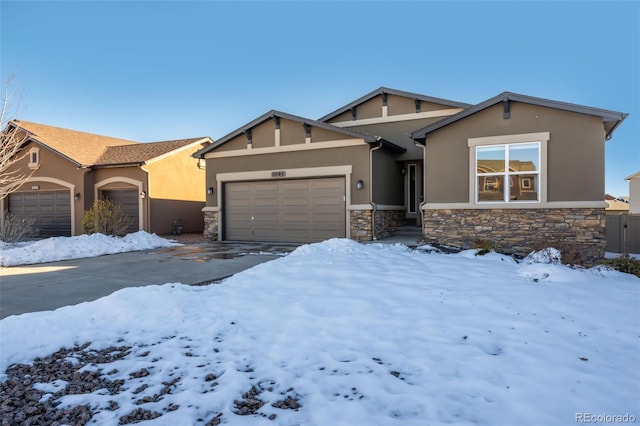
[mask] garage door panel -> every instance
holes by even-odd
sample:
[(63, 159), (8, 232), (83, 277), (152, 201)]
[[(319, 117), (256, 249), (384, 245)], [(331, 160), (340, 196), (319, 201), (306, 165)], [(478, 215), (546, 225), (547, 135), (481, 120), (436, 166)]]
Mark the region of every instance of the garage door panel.
[(127, 190), (106, 190), (101, 192), (102, 198), (110, 200), (114, 203), (120, 204), (123, 208), (125, 214), (129, 220), (128, 232), (135, 232), (139, 230), (139, 197), (137, 189), (129, 189)]
[(273, 208), (278, 206), (278, 201), (277, 197), (264, 197), (260, 196), (262, 197), (257, 197), (255, 200), (254, 206), (257, 208), (264, 208), (273, 209)]
[[(346, 211), (344, 202), (345, 192), (344, 178), (319, 178), (246, 182), (233, 182), (225, 184), (224, 192), (225, 198), (223, 217), (225, 232), (224, 238), (230, 240), (308, 242), (319, 241), (329, 238), (345, 236)], [(246, 217), (253, 218), (247, 222)]]
[(8, 208), (10, 212), (19, 216), (30, 217), (35, 218), (35, 225), (38, 229), (38, 235), (41, 237), (64, 236), (71, 236), (71, 199), (68, 191), (44, 191), (42, 192), (17, 192), (9, 195), (8, 204)]

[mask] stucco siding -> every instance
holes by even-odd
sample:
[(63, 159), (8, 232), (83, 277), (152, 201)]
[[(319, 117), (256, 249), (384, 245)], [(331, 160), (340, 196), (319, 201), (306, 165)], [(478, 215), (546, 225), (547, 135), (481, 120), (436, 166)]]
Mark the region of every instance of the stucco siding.
[(382, 97), (383, 96), (379, 95), (361, 104), (356, 107), (357, 115), (357, 119), (362, 119), (378, 117), (382, 117)]
[(422, 149), (416, 146), (415, 142), (408, 135), (415, 130), (426, 126), (442, 119), (444, 117), (438, 117), (434, 118), (430, 118), (375, 124), (353, 126), (349, 126), (350, 129), (381, 137), (397, 145), (401, 146), (408, 151), (397, 155), (397, 160), (421, 160), (423, 156)]
[(342, 140), (350, 138), (350, 137), (341, 133), (335, 132), (327, 129), (316, 127), (312, 127), (311, 132), (311, 143), (325, 142), (329, 141), (338, 140)]
[(426, 198), (428, 203), (469, 203), (469, 154), (468, 139), (471, 138), (539, 132), (549, 132), (547, 163), (547, 201), (594, 201), (602, 199), (604, 192), (604, 131), (601, 118), (516, 102), (510, 102), (511, 119), (503, 119), (503, 105), (496, 105), (427, 135), (426, 144)]
[(282, 147), (283, 146), (298, 144), (303, 144), (305, 141), (305, 131), (303, 126), (301, 123), (281, 118), (280, 127), (281, 125), (281, 139), (280, 143)]
[(380, 204), (402, 206), (404, 203), (402, 164), (396, 161), (396, 157), (383, 149), (373, 151), (372, 155), (373, 169), (373, 202)]
[(149, 195), (153, 198), (172, 199), (190, 201), (204, 201), (205, 193), (205, 170), (198, 168), (198, 160), (192, 157), (190, 150), (183, 150), (160, 160), (144, 166), (149, 175)]
[(275, 146), (275, 125), (274, 120), (268, 120), (258, 125), (252, 129), (252, 148), (262, 148), (271, 147)]
[(630, 208), (629, 210), (630, 214), (640, 214), (640, 176), (634, 178), (629, 181), (629, 200)]
[(415, 103), (413, 99), (407, 99), (409, 98), (389, 94), (387, 97), (388, 111), (388, 115), (399, 115), (406, 114), (415, 113)]
[[(107, 186), (112, 189), (117, 188), (125, 188), (131, 186), (126, 180), (120, 181), (116, 179), (123, 178), (130, 179), (141, 182), (143, 185), (142, 190), (148, 191), (147, 180), (147, 174), (137, 166), (132, 166), (128, 167), (99, 168), (94, 170), (96, 185), (108, 179), (113, 181)], [(100, 185), (100, 187), (107, 187), (104, 185)]]
[[(232, 173), (258, 171), (276, 171), (286, 169), (294, 169), (335, 166), (352, 165), (351, 191), (352, 197), (351, 204), (364, 204), (369, 202), (368, 191), (355, 189), (355, 182), (360, 179), (365, 182), (365, 186), (369, 184), (369, 146), (363, 142), (362, 146), (294, 152), (283, 152), (271, 154), (255, 155), (225, 158), (213, 158), (207, 160), (207, 176), (206, 187), (217, 188), (216, 174), (221, 173)], [(207, 196), (207, 206), (212, 207), (217, 206), (217, 196)]]
[(329, 120), (327, 120), (327, 123), (333, 123), (347, 121), (351, 121), (352, 119), (352, 114), (350, 110), (349, 110), (345, 112), (344, 112)]
[(216, 152), (238, 150), (247, 148), (247, 137), (245, 134), (241, 134), (222, 145), (216, 148)]

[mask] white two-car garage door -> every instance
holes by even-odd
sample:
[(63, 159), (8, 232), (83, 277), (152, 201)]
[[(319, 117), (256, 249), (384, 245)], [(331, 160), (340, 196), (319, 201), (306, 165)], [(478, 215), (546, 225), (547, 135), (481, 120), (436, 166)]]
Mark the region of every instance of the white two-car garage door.
[(224, 189), (224, 239), (234, 241), (303, 242), (314, 242), (336, 237), (345, 237), (346, 221), (345, 196), (345, 179), (341, 177), (323, 178), (237, 182), (226, 183)]
[(39, 231), (39, 236), (43, 237), (60, 236), (71, 236), (71, 209), (70, 194), (68, 190), (66, 191), (19, 192), (16, 192), (9, 195), (9, 210), (12, 214), (20, 216), (28, 216), (35, 218), (35, 225)]

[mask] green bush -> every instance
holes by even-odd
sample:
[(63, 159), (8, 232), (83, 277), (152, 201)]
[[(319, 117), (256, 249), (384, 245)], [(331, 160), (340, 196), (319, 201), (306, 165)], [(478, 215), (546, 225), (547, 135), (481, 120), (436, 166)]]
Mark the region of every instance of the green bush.
[(123, 236), (127, 233), (130, 222), (125, 213), (123, 207), (119, 204), (114, 203), (110, 200), (96, 200), (93, 204), (90, 210), (86, 211), (83, 217), (83, 231), (88, 234), (99, 233), (107, 235), (119, 236)]
[(5, 211), (4, 216), (4, 221), (0, 225), (0, 240), (9, 243), (24, 241), (37, 236), (38, 231), (35, 225), (36, 219), (30, 216), (19, 216)]
[(615, 269), (621, 272), (627, 273), (635, 275), (640, 278), (640, 259), (634, 259), (627, 255), (612, 259), (606, 259), (602, 261), (602, 263)]

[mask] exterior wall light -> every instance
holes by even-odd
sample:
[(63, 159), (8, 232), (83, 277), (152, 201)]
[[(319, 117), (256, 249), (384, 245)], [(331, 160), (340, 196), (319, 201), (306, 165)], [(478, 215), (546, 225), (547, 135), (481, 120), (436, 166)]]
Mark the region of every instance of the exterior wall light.
[(141, 191), (140, 194), (140, 198), (143, 199), (146, 197), (146, 193), (145, 191)]
[(80, 200), (81, 196), (81, 194), (82, 193), (79, 192), (75, 193), (74, 198), (75, 201), (76, 199), (76, 201)]
[(356, 189), (360, 190), (364, 188), (364, 184), (363, 180), (358, 180), (356, 183)]
[(213, 187), (209, 187), (207, 190), (207, 194), (209, 195), (213, 195), (214, 193), (214, 189)]

